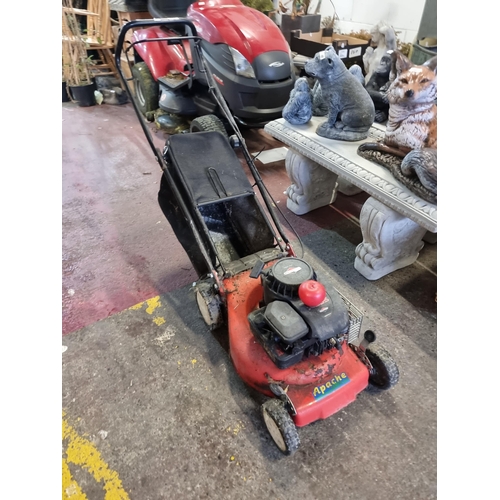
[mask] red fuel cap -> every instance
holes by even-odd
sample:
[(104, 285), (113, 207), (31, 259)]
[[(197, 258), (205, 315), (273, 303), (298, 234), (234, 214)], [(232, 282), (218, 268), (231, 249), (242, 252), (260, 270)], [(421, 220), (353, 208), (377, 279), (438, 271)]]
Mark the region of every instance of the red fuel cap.
[(299, 287), (298, 291), (299, 297), (306, 306), (311, 307), (316, 307), (322, 303), (326, 296), (326, 290), (324, 286), (320, 283), (316, 281), (312, 280), (307, 280), (302, 283)]

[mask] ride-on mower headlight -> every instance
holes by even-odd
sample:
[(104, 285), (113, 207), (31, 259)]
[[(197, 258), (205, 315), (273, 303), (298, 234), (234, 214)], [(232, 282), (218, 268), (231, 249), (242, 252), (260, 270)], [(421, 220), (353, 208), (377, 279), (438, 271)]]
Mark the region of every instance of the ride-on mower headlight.
[(253, 68), (246, 58), (238, 51), (232, 47), (228, 47), (232, 56), (235, 67), (236, 74), (244, 77), (251, 78), (256, 78)]

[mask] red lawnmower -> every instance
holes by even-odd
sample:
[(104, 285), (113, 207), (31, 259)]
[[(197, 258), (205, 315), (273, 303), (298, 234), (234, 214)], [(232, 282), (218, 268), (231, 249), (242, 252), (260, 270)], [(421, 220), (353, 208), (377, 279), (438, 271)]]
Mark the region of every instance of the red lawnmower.
[[(280, 117), (294, 84), (295, 74), (289, 45), (276, 24), (266, 15), (244, 5), (238, 0), (211, 0), (195, 2), (191, 0), (148, 0), (148, 9), (153, 18), (170, 18), (187, 17), (194, 25), (200, 38), (199, 46), (218, 86), (235, 119), (241, 124), (249, 126), (261, 126), (267, 122)], [(135, 31), (132, 35), (133, 42), (149, 41), (134, 45), (134, 64), (132, 71), (136, 95), (141, 112), (149, 119), (158, 108), (165, 112), (186, 117), (213, 114), (224, 120), (224, 115), (217, 102), (213, 100), (204, 71), (192, 56), (193, 41), (187, 38), (178, 43), (173, 42), (175, 36), (185, 35), (182, 25), (160, 26), (149, 25)], [(166, 36), (170, 37), (170, 41), (160, 41)]]
[[(231, 358), (237, 372), (244, 382), (269, 398), (262, 406), (263, 419), (275, 443), (284, 454), (293, 454), (299, 447), (299, 437), (297, 428), (328, 417), (355, 400), (364, 389), (385, 390), (395, 385), (399, 377), (397, 365), (387, 351), (374, 342), (375, 334), (368, 329), (360, 340), (362, 314), (326, 279), (322, 279), (306, 260), (297, 257), (277, 217), (276, 206), (266, 188), (247, 148), (243, 137), (214, 79), (202, 49), (203, 43), (190, 19), (176, 18), (129, 22), (120, 32), (115, 55), (119, 74), (128, 92), (147, 139), (163, 172), (158, 197), (159, 205), (191, 261), (199, 277), (195, 287), (197, 303), (204, 320), (211, 329), (227, 324)], [(156, 148), (147, 124), (122, 72), (120, 61), (126, 32), (137, 27), (150, 27), (154, 24), (165, 29), (167, 43), (181, 43), (188, 40), (192, 48), (191, 56), (205, 76), (212, 98), (220, 107), (232, 131), (230, 137), (217, 116), (208, 115), (190, 132), (169, 136), (162, 152)], [(239, 148), (251, 174), (250, 181), (236, 152)], [(180, 27), (186, 35), (169, 38), (173, 27)]]

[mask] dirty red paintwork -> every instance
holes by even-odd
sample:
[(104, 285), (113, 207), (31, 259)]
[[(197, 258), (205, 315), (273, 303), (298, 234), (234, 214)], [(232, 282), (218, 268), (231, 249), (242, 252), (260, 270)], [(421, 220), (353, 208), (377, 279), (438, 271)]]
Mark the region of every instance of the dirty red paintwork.
[(272, 361), (253, 335), (247, 317), (250, 312), (257, 307), (263, 296), (263, 292), (260, 280), (249, 278), (249, 270), (225, 281), (231, 358), (238, 374), (248, 385), (269, 396), (274, 396), (269, 389), (269, 382), (276, 382), (288, 388), (288, 394), (298, 413), (293, 417), (296, 425), (300, 427), (328, 417), (354, 401), (358, 393), (364, 390), (368, 384), (368, 369), (344, 342), (342, 355), (335, 349), (325, 352), (320, 356), (309, 358), (287, 369), (279, 369)]
[[(149, 68), (155, 80), (166, 75), (173, 70), (177, 70), (186, 75), (189, 73), (185, 70), (186, 60), (184, 53), (180, 45), (176, 44), (170, 45), (165, 41), (158, 41), (139, 44), (135, 45), (134, 48)], [(174, 38), (178, 35), (171, 30), (163, 30), (159, 27), (153, 27), (149, 28), (137, 30), (132, 34), (133, 42), (150, 39), (166, 37), (170, 36)], [(185, 47), (189, 62), (191, 59), (191, 50), (188, 40), (181, 41)]]

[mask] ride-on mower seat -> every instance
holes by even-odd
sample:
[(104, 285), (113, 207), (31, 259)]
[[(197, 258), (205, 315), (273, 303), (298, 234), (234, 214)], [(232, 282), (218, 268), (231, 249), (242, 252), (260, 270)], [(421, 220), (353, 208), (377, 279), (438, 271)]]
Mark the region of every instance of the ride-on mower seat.
[(153, 18), (163, 18), (182, 17), (186, 17), (188, 7), (196, 0), (148, 0), (148, 11)]

